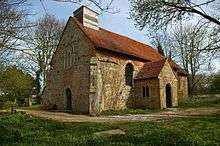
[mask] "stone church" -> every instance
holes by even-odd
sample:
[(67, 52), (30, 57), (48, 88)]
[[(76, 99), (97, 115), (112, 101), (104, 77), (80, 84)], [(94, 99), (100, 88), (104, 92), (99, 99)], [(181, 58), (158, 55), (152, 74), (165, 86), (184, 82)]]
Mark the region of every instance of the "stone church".
[(105, 110), (118, 110), (128, 108), (156, 108), (160, 109), (178, 106), (178, 101), (188, 97), (187, 74), (182, 68), (173, 61), (159, 54), (157, 50), (148, 45), (142, 43), (99, 27), (98, 20), (98, 14), (94, 11), (84, 6), (82, 6), (74, 12), (73, 16), (70, 17), (66, 25), (56, 51), (52, 59), (50, 72), (48, 74), (47, 86), (44, 91), (43, 98), (43, 106), (46, 108), (56, 108), (59, 110), (66, 110), (77, 113), (96, 115)]

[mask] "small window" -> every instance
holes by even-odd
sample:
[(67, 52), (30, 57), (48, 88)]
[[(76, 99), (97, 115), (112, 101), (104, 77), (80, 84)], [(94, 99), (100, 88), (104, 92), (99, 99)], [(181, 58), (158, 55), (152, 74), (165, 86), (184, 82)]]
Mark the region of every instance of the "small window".
[(66, 62), (65, 55), (64, 53), (63, 60), (63, 67), (65, 70), (66, 66)]
[(126, 85), (131, 86), (133, 85), (133, 76), (134, 68), (132, 64), (130, 63), (128, 63), (125, 68), (125, 81)]
[(143, 86), (142, 89), (143, 97), (149, 97), (149, 87), (147, 86)]
[(74, 60), (76, 60), (76, 56), (75, 52), (73, 52), (72, 59), (72, 63), (73, 65), (76, 61)]
[(147, 96), (146, 95), (146, 91), (145, 93), (146, 90), (144, 86), (142, 88), (143, 97)]
[(146, 97), (149, 97), (149, 87), (147, 86), (145, 87), (146, 91), (145, 90), (146, 93)]
[(68, 58), (68, 53), (66, 53), (65, 57), (66, 55), (65, 60), (65, 68), (68, 68), (68, 61), (69, 63)]
[(72, 53), (68, 52), (68, 66), (71, 66), (71, 54)]
[(178, 89), (181, 90), (183, 86), (183, 81), (181, 77), (179, 77), (178, 82)]
[(68, 55), (65, 51), (64, 55), (64, 59), (63, 57), (64, 63), (64, 68), (65, 70), (68, 66)]

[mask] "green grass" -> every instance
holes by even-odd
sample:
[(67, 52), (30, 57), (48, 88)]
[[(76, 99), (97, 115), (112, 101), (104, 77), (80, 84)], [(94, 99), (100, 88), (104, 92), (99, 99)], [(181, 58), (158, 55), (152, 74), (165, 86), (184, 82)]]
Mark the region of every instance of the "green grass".
[(123, 110), (110, 110), (104, 111), (100, 114), (105, 116), (114, 115), (130, 115), (134, 114), (132, 115), (139, 114), (146, 114), (161, 111), (157, 109), (125, 109)]
[(180, 102), (179, 101), (179, 106), (177, 107), (184, 108), (188, 108), (203, 107), (220, 107), (220, 98), (215, 97), (213, 98), (193, 98)]
[[(97, 145), (104, 146), (113, 145), (117, 145), (130, 146), (136, 145), (140, 146), (151, 145), (165, 145), (169, 146), (174, 145), (199, 145), (209, 145), (213, 146), (216, 145), (220, 145), (220, 113), (214, 115), (205, 117), (197, 118), (188, 118), (157, 122), (146, 122), (138, 123), (138, 122), (114, 124), (86, 123), (63, 123), (52, 121), (35, 118), (21, 113), (17, 113), (15, 114), (6, 114), (0, 115), (0, 145), (28, 145), (52, 145), (50, 146), (60, 145), (64, 146), (65, 145), (90, 145), (88, 146)], [(126, 132), (126, 135), (121, 136), (99, 137), (94, 135), (94, 132), (113, 129), (117, 129), (119, 128)]]

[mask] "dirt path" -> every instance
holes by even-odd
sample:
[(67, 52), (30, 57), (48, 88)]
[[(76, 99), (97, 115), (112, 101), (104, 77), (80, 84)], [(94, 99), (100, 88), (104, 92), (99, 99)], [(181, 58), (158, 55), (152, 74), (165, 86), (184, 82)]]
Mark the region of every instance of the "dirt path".
[(22, 111), (33, 116), (52, 120), (63, 122), (94, 122), (101, 123), (106, 122), (110, 123), (115, 122), (126, 122), (151, 121), (164, 120), (168, 120), (174, 118), (194, 117), (209, 115), (214, 114), (220, 109), (212, 108), (190, 108), (188, 109), (172, 109), (168, 111), (163, 111), (156, 113), (147, 114), (141, 115), (135, 115), (115, 116), (105, 116), (93, 117), (85, 115), (75, 115), (66, 113), (58, 112), (53, 112), (45, 111), (39, 110), (41, 111), (29, 110), (19, 110), (17, 111)]

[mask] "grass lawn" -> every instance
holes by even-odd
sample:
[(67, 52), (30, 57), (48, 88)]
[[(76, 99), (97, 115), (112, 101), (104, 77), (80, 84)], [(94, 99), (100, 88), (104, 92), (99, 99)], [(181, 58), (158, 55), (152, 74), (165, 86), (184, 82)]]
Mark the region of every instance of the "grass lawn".
[[(156, 122), (130, 123), (111, 124), (103, 123), (63, 123), (35, 118), (21, 113), (11, 114), (5, 114), (0, 115), (0, 145), (43, 145), (49, 145), (53, 146), (58, 145), (62, 146), (65, 145), (98, 145), (102, 146), (115, 145), (122, 145), (126, 146), (133, 145), (143, 146), (148, 145), (168, 145), (166, 146), (175, 145), (199, 145), (197, 146), (206, 145), (212, 146), (216, 145), (220, 145), (220, 113), (215, 114), (215, 115), (197, 118), (193, 118), (177, 119), (173, 120)], [(94, 132), (99, 132), (105, 130), (110, 130), (112, 129), (121, 129), (127, 133), (124, 135), (119, 135), (113, 136), (101, 137), (94, 135)]]

